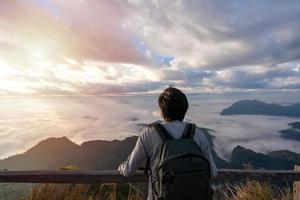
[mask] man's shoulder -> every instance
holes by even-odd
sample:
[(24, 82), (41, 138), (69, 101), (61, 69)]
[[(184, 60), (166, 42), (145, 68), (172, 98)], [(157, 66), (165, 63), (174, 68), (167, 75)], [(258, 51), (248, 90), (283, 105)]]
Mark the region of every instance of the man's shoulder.
[(202, 129), (196, 126), (195, 131), (195, 135), (197, 135), (199, 137), (206, 137), (205, 133), (201, 130)]
[(206, 135), (200, 128), (196, 128), (194, 136), (194, 139), (200, 146), (205, 147), (208, 145), (209, 145), (208, 139)]
[(144, 128), (142, 132), (142, 135), (140, 136), (145, 137), (151, 137), (153, 134), (154, 133), (156, 132), (154, 127), (153, 124), (155, 123), (159, 123), (157, 122), (152, 122), (154, 123), (150, 123), (146, 126)]

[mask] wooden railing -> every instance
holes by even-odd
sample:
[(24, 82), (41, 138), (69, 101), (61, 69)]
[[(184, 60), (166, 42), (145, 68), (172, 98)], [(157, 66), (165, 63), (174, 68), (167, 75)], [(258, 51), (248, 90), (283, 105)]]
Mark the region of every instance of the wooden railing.
[[(148, 176), (143, 174), (141, 171), (130, 177), (124, 177), (120, 175), (117, 171), (108, 170), (90, 171), (83, 170), (75, 171), (68, 171), (56, 170), (54, 171), (0, 171), (0, 183), (123, 183), (127, 182), (131, 183), (138, 182), (145, 182), (148, 180)], [(252, 180), (261, 181), (284, 181), (291, 182), (300, 181), (300, 172), (291, 170), (240, 170), (224, 169), (220, 169), (217, 178), (216, 176), (216, 181), (224, 181), (228, 182), (233, 181), (248, 181)]]

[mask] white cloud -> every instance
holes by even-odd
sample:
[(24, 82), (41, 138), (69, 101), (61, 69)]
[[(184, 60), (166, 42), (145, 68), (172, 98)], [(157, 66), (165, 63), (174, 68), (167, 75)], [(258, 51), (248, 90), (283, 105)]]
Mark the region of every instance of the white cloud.
[[(150, 49), (165, 55), (174, 56), (177, 62), (186, 64), (193, 67), (212, 68), (221, 68), (235, 66), (254, 64), (272, 65), (289, 60), (299, 59), (300, 55), (299, 38), (299, 17), (300, 13), (299, 8), (299, 2), (295, 1), (290, 2), (276, 1), (254, 1), (248, 2), (232, 1), (228, 2), (222, 1), (161, 1), (150, 1), (136, 2), (132, 3), (132, 17), (128, 19), (127, 26), (131, 28)], [(271, 5), (273, 9), (269, 9)]]
[[(42, 1), (32, 0), (27, 4), (22, 1), (11, 0), (0, 4), (0, 68), (0, 94), (5, 95), (82, 94), (143, 93), (156, 92), (168, 85), (173, 84), (190, 92), (216, 92), (263, 89), (294, 90), (299, 89), (299, 60), (300, 56), (299, 19), (300, 15), (299, 2), (295, 1), (287, 3), (283, 1), (220, 2), (195, 1), (156, 1), (152, 0), (140, 1), (107, 0), (103, 1), (69, 1)], [(268, 9), (272, 3), (272, 10)]]

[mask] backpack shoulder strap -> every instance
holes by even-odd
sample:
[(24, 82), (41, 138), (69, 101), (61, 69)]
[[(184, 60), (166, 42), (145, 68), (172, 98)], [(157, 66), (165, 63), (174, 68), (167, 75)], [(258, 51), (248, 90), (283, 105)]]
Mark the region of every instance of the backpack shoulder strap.
[(186, 138), (193, 139), (195, 133), (196, 127), (196, 126), (197, 125), (193, 124), (188, 123), (186, 126), (186, 127), (181, 138), (184, 139), (182, 138)]
[(186, 138), (187, 134), (188, 133), (190, 124), (188, 123), (187, 123), (182, 134), (181, 139), (182, 139)]
[(153, 127), (154, 127), (154, 129), (158, 132), (160, 136), (163, 140), (163, 141), (167, 140), (171, 140), (174, 139), (162, 124), (158, 123), (154, 123), (150, 125)]

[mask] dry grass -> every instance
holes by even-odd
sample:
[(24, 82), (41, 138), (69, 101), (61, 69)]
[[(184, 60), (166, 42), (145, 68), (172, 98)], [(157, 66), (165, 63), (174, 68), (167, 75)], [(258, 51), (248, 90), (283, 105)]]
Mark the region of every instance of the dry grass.
[[(85, 184), (39, 184), (34, 186), (28, 196), (19, 200), (117, 200), (115, 199), (122, 200), (140, 200), (145, 199), (145, 195), (141, 192), (140, 188), (130, 184), (89, 184), (91, 185)], [(60, 170), (79, 170), (80, 168), (76, 166), (72, 165), (68, 165), (60, 168)]]
[(128, 188), (124, 190), (125, 192), (118, 191), (116, 184), (100, 184), (96, 185), (74, 184), (73, 185), (67, 184), (39, 184), (33, 188), (29, 196), (28, 196), (19, 200), (114, 200), (118, 199), (131, 200), (141, 200), (145, 198), (131, 186), (127, 185)]
[(247, 182), (246, 184), (234, 186), (227, 185), (219, 189), (218, 193), (219, 195), (215, 198), (218, 200), (293, 200), (293, 195), (290, 189), (288, 188), (279, 188), (271, 185), (267, 183), (261, 183), (253, 181), (254, 182)]
[[(145, 198), (140, 192), (138, 187), (128, 184), (122, 186), (115, 184), (99, 184), (95, 185), (75, 184), (39, 184), (33, 188), (29, 196), (21, 200), (117, 200), (141, 200)], [(291, 190), (288, 188), (279, 188), (271, 185), (267, 183), (251, 182), (246, 183), (241, 185), (230, 186), (232, 185), (226, 185), (220, 188), (216, 193), (214, 200), (293, 200), (293, 196)]]

